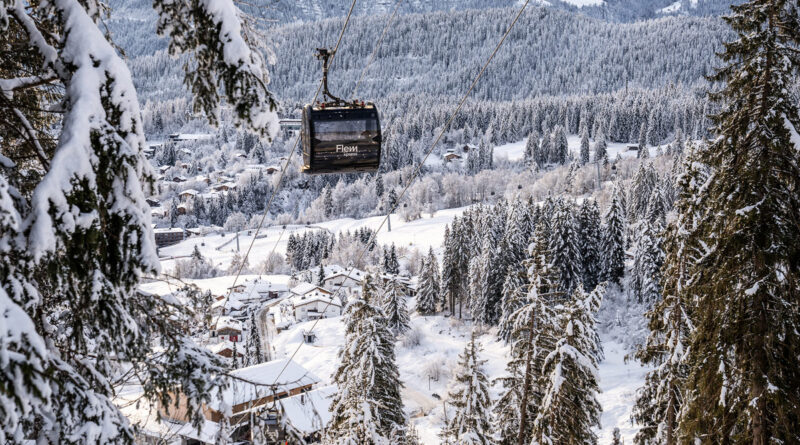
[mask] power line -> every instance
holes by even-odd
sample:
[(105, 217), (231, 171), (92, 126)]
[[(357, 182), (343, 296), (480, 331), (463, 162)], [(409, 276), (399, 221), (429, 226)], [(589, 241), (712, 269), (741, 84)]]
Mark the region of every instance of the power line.
[[(516, 15), (489, 57), (452, 114), (441, 130), (439, 134), (427, 151), (411, 178), (398, 197), (397, 201), (387, 214), (371, 237), (369, 242), (362, 249), (354, 265), (360, 262), (369, 247), (375, 240), (377, 235), (388, 219), (390, 214), (394, 212), (408, 189), (418, 176), (427, 159), (450, 126), (477, 83), (511, 31), (526, 8), (530, 0), (526, 0)], [(351, 267), (345, 280), (343, 280), (326, 305), (322, 312), (323, 314), (333, 302), (334, 298), (341, 290), (343, 285), (350, 277), (355, 267)], [(276, 382), (288, 366), (288, 363), (293, 360), (304, 343), (302, 341), (295, 350), (276, 378)], [(316, 319), (308, 332), (313, 332), (320, 319)]]

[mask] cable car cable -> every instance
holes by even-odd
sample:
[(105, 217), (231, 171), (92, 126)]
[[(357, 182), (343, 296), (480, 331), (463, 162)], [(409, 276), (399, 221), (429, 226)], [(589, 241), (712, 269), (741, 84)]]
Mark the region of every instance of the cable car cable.
[[(291, 151), (286, 161), (268, 202), (255, 233), (248, 247), (243, 260), (238, 267), (236, 275), (232, 285), (229, 289), (224, 303), (222, 304), (223, 310), (227, 304), (235, 286), (247, 261), (253, 246), (268, 214), (275, 197), (281, 185), (287, 169), (290, 163), (300, 139), (300, 135), (298, 135)], [(335, 60), (335, 55), (342, 40), (344, 34), (347, 28), (355, 5), (357, 0), (353, 0), (336, 43), (333, 54), (331, 57), (331, 65)], [(312, 101), (312, 103), (316, 101), (322, 88), (322, 83), (320, 83)], [(219, 322), (219, 314), (214, 323), (214, 327)]]
[[(530, 0), (526, 0), (516, 15), (506, 31), (472, 83), (470, 87), (461, 100), (459, 104), (446, 123), (442, 128), (437, 138), (431, 145), (417, 168), (411, 178), (398, 197), (397, 201), (383, 220), (371, 237), (369, 242), (363, 248), (357, 259), (353, 264), (357, 264), (362, 259), (368, 248), (376, 239), (377, 235), (388, 219), (390, 214), (395, 211), (403, 197), (420, 172), (425, 162), (450, 125), (490, 63), (528, 5)], [(339, 285), (322, 312), (323, 314), (332, 303), (334, 298), (341, 290), (343, 285), (350, 277), (355, 267), (353, 266), (347, 276)], [(304, 343), (305, 342), (301, 342), (276, 377), (276, 382), (297, 354)], [(317, 318), (314, 322), (308, 332), (312, 332), (321, 318)]]

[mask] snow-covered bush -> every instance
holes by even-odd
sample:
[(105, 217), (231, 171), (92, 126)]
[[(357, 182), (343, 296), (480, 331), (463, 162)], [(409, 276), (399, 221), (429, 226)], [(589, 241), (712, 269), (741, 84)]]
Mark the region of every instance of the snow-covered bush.
[(258, 266), (257, 271), (261, 273), (282, 274), (286, 274), (290, 272), (290, 269), (283, 255), (277, 252), (271, 252), (263, 262)]
[(246, 227), (248, 222), (247, 217), (243, 213), (239, 212), (235, 212), (228, 217), (225, 222), (223, 227), (226, 231), (233, 232), (237, 232), (242, 230)]
[(425, 364), (423, 370), (423, 375), (427, 378), (429, 378), (434, 381), (438, 381), (444, 376), (445, 372), (445, 364), (443, 358), (438, 357), (428, 360)]
[(424, 338), (424, 333), (422, 329), (418, 326), (412, 326), (409, 330), (405, 332), (402, 337), (402, 345), (406, 348), (413, 348), (419, 346)]

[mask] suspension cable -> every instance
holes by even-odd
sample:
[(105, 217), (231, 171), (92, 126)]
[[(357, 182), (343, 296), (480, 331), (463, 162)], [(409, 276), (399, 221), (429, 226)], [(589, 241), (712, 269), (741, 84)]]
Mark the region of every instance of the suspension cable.
[[(463, 97), (450, 117), (442, 128), (439, 134), (427, 151), (411, 178), (403, 189), (395, 203), (371, 237), (369, 242), (362, 249), (355, 263), (359, 263), (370, 246), (375, 240), (378, 234), (388, 219), (390, 214), (394, 212), (408, 189), (418, 176), (427, 159), (450, 126), (477, 83), (480, 79), (518, 20), (528, 5), (530, 0), (526, 0), (515, 16), (511, 23)], [(340, 283), (321, 313), (326, 311), (342, 288), (344, 283), (349, 278), (355, 268), (353, 265), (348, 273), (347, 277)], [(305, 343), (301, 341), (274, 380), (277, 381), (304, 344)], [(312, 333), (320, 319), (319, 317), (314, 322), (308, 332)]]

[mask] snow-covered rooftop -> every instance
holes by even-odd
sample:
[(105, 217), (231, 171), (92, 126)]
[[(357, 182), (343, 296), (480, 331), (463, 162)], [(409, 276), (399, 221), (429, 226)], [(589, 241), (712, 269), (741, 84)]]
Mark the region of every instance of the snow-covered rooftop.
[(324, 428), (328, 423), (332, 416), (329, 410), (332, 395), (336, 393), (337, 387), (332, 385), (280, 400), (279, 402), (283, 408), (287, 421), (295, 428), (304, 434), (309, 435)]
[(331, 292), (319, 286), (309, 283), (301, 283), (291, 289), (291, 292), (297, 295), (304, 295), (315, 290), (319, 290), (322, 292), (330, 294)]
[[(305, 386), (320, 383), (321, 379), (299, 364), (289, 359), (282, 359), (263, 363), (235, 370), (230, 372), (230, 385), (222, 392), (222, 398), (227, 406), (231, 407), (269, 396), (273, 394), (273, 383), (275, 395)], [(212, 409), (219, 410), (220, 406), (219, 397), (213, 396), (209, 405)]]

